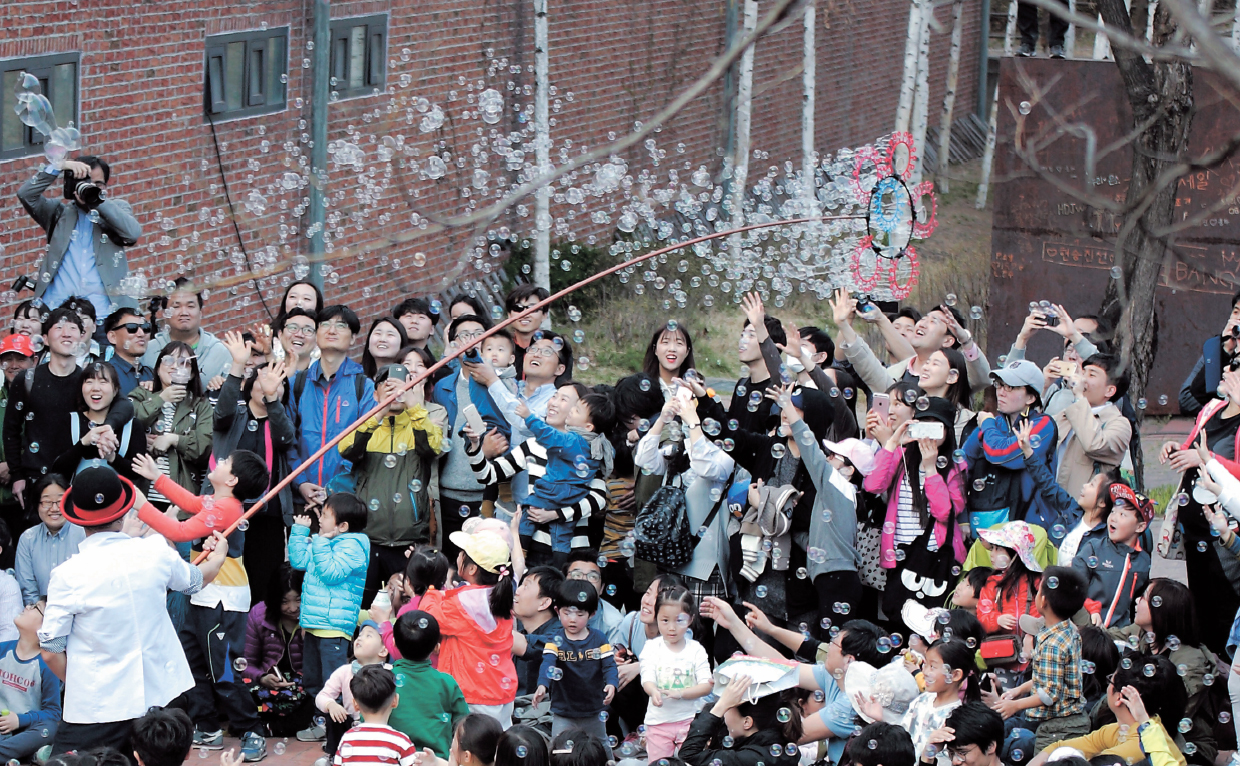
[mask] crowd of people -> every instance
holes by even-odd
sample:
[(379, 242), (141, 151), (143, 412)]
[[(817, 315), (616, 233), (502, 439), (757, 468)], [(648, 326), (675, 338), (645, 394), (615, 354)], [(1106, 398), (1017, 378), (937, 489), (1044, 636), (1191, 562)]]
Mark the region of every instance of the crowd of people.
[[(768, 314), (758, 294), (743, 295), (737, 354), (744, 373), (729, 392), (717, 393), (695, 368), (692, 318), (657, 321), (640, 370), (606, 386), (573, 381), (575, 354), (544, 289), (521, 283), (493, 310), (478, 297), (408, 298), (369, 324), (306, 280), (289, 283), (271, 323), (204, 328), (204, 294), (184, 278), (150, 312), (62, 289), (63, 269), (18, 309), (0, 346), (3, 418), (0, 495), (0, 657), (0, 759), (52, 764), (174, 766), (192, 750), (224, 750), (226, 731), (240, 739), (221, 766), (283, 755), (288, 738), (324, 743), (321, 764), (592, 765), (791, 766), (795, 764), (1038, 766), (1046, 762), (1212, 766), (1234, 748), (1240, 719), (1240, 663), (1229, 665), (1240, 638), (1240, 297), (1185, 382), (1179, 403), (1197, 422), (1188, 440), (1163, 444), (1158, 455), (1183, 478), (1154, 538), (1155, 506), (1131, 480), (1139, 423), (1107, 322), (1034, 303), (1013, 345), (992, 363), (949, 298), (940, 305), (889, 312), (841, 289), (829, 303), (831, 327), (796, 327)], [(1150, 575), (1153, 551), (1186, 560), (1189, 584)], [(1039, 365), (1024, 350), (1042, 332), (1062, 338), (1062, 354)]]

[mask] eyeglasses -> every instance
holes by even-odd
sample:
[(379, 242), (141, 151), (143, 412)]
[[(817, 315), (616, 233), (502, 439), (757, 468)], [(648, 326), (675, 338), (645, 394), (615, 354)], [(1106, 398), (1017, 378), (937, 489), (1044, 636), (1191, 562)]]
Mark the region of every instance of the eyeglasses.
[(25, 607), (26, 610), (30, 610), (32, 609), (38, 611), (40, 615), (44, 615), (44, 610), (38, 606), (37, 602), (36, 604), (30, 604)]
[(39, 510), (50, 510), (56, 508), (60, 505), (60, 498), (54, 500), (40, 501), (38, 505)]
[[(523, 312), (532, 308), (536, 306), (540, 302), (537, 301), (523, 305), (519, 305), (513, 308), (513, 312), (516, 313)], [(536, 313), (542, 313), (546, 309), (538, 309)]]
[(115, 329), (122, 329), (131, 334), (141, 331), (149, 335), (152, 331), (152, 325), (149, 323), (141, 323), (131, 322), (117, 325)]
[(318, 326), (319, 329), (334, 329), (338, 331), (343, 331), (351, 329), (347, 323), (340, 321), (323, 321)]
[(196, 358), (197, 357), (186, 357), (164, 356), (160, 363), (162, 367), (169, 368), (180, 366), (189, 367)]
[(595, 584), (601, 584), (602, 580), (601, 574), (593, 571), (588, 572), (581, 570), (574, 570), (567, 573), (567, 579), (572, 580), (585, 580)]
[(466, 341), (475, 340), (483, 335), (485, 331), (480, 330), (478, 331), (459, 331), (455, 337), (455, 341)]
[(1011, 386), (1002, 381), (996, 381), (996, 391), (1001, 391), (1014, 392), (1022, 390), (1026, 387), (1022, 386)]
[(558, 352), (554, 348), (546, 346), (532, 346), (527, 349), (526, 353), (530, 355), (545, 357), (552, 357), (556, 356)]
[[(962, 763), (966, 761), (969, 755), (969, 751), (968, 748), (962, 749), (948, 748), (945, 753), (952, 763)], [(974, 747), (970, 744), (969, 748)]]
[(290, 324), (286, 324), (285, 327), (289, 334), (303, 337), (308, 337), (315, 334), (316, 329), (313, 325)]

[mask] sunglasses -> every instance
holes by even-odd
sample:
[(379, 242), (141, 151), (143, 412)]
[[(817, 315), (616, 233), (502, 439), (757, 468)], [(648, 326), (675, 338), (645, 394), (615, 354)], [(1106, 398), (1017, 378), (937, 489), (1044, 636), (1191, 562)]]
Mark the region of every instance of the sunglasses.
[(152, 325), (149, 323), (140, 323), (132, 322), (117, 325), (115, 329), (122, 329), (129, 333), (133, 334), (141, 330), (149, 335), (152, 331)]

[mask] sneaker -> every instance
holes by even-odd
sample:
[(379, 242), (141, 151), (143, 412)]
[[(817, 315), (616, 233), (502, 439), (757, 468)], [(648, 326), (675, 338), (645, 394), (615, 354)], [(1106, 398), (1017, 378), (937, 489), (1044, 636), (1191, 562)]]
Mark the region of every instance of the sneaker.
[(192, 747), (207, 750), (223, 750), (223, 733), (221, 729), (213, 732), (204, 732), (195, 728), (193, 739)]
[(43, 766), (51, 756), (52, 750), (52, 744), (42, 746), (33, 757), (33, 762), (38, 766)]
[(329, 759), (326, 755), (318, 759), (314, 762), (314, 766), (329, 766)]
[(1050, 46), (1050, 50), (1049, 54), (1051, 59), (1065, 59), (1066, 55), (1065, 50), (1063, 45)]
[(296, 737), (298, 741), (307, 742), (315, 742), (324, 741), (326, 737), (325, 725), (316, 725), (312, 725), (296, 733)]
[(266, 739), (258, 733), (251, 732), (244, 735), (241, 741), (241, 754), (243, 762), (255, 762), (263, 760), (267, 755)]
[(1026, 43), (1022, 43), (1017, 51), (1016, 55), (1020, 57), (1036, 57), (1036, 50), (1033, 45)]

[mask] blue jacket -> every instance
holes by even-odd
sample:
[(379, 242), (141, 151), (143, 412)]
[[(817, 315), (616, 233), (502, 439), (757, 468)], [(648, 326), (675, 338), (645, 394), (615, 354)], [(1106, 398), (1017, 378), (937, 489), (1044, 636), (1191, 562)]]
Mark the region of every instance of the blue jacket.
[(1148, 583), (1152, 559), (1139, 540), (1136, 548), (1112, 541), (1107, 534), (1098, 538), (1083, 540), (1072, 565), (1087, 581), (1086, 598), (1101, 604), (1102, 628), (1123, 627), (1132, 623), (1136, 598), (1143, 594)]
[[(1027, 509), (1024, 520), (1048, 528), (1057, 523), (1065, 523), (1055, 509), (1051, 508), (1044, 497), (1035, 491), (1034, 481), (1027, 468), (1026, 461), (1007, 417), (1001, 415), (982, 421), (966, 440), (963, 450), (970, 467), (977, 461), (985, 460), (993, 465), (1020, 472), (1021, 504)], [(1030, 414), (1035, 423), (1033, 432), (1039, 439), (1030, 462), (1041, 462), (1049, 471), (1053, 468), (1058, 440), (1054, 420), (1041, 412), (1035, 411)]]
[(591, 447), (585, 437), (571, 431), (556, 429), (532, 413), (524, 419), (537, 442), (546, 448), (547, 458), (544, 475), (535, 479), (528, 501), (532, 506), (555, 510), (577, 502), (588, 494), (590, 484), (599, 470), (599, 461), (591, 458)]
[(289, 544), (289, 558), (292, 568), (307, 572), (303, 583), (300, 625), (305, 630), (338, 630), (352, 637), (356, 628), (369, 561), (370, 545), (369, 538), (363, 533), (346, 533), (330, 539), (317, 535), (311, 537), (309, 527), (295, 524), (291, 530)]
[[(302, 462), (329, 441), (344, 431), (363, 414), (376, 406), (373, 381), (365, 380), (362, 389), (362, 400), (358, 402), (355, 376), (364, 376), (361, 365), (347, 357), (329, 382), (324, 378), (320, 361), (313, 362), (307, 371), (306, 383), (298, 402), (292, 402), (290, 408), (295, 414), (295, 422), (300, 434), (298, 463)], [(296, 484), (308, 482), (325, 487), (334, 477), (351, 471), (351, 463), (345, 460), (336, 449), (332, 449), (296, 477)]]
[[(511, 427), (506, 418), (500, 411), (485, 387), (471, 378), (468, 383), (470, 400), (477, 410), (488, 428), (496, 428), (507, 438), (511, 438)], [(434, 402), (444, 407), (448, 414), (449, 432), (458, 431), (464, 427), (465, 421), (457, 422), (458, 406), (456, 388), (461, 371), (458, 370), (436, 382), (434, 386)]]

